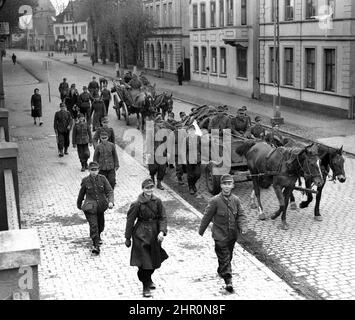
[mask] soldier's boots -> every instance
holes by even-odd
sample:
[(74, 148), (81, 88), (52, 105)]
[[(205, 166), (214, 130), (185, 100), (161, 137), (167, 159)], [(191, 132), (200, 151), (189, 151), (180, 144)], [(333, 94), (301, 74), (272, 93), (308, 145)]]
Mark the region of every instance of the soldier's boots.
[(194, 189), (192, 188), (194, 187), (189, 186), (189, 193), (192, 195), (196, 194), (195, 193)]
[(163, 190), (164, 190), (164, 187), (162, 185), (160, 180), (158, 180), (157, 187), (158, 189)]
[(91, 250), (93, 254), (98, 255), (100, 254), (100, 249), (98, 245), (94, 245), (92, 248), (92, 250)]
[(154, 282), (150, 279), (149, 286), (150, 289), (152, 290), (156, 289), (156, 286)]
[(197, 189), (195, 185), (193, 185), (192, 188), (195, 193), (197, 193)]
[(184, 183), (182, 179), (182, 177), (178, 177), (178, 181), (179, 185), (183, 185)]
[(68, 148), (65, 148), (64, 150), (64, 154), (67, 155), (68, 155)]
[(144, 284), (143, 287), (143, 297), (150, 298), (148, 297), (152, 297), (151, 291), (149, 285)]
[(156, 183), (155, 180), (155, 176), (152, 176), (151, 174), (151, 178), (155, 186)]
[(234, 292), (233, 283), (232, 285), (232, 280), (231, 278), (229, 279), (225, 279), (225, 283), (226, 285), (225, 287), (226, 291), (230, 292), (228, 293), (232, 293)]
[(64, 156), (63, 151), (63, 150), (58, 149), (59, 157), (63, 157)]

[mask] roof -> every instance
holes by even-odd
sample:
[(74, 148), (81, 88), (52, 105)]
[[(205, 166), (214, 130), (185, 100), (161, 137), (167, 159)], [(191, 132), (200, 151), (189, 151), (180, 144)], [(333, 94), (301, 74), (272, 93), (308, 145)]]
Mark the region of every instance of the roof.
[(56, 23), (64, 23), (64, 18), (66, 13), (71, 12), (69, 13), (73, 13), (75, 23), (76, 22), (82, 22), (87, 21), (90, 15), (89, 4), (89, 0), (77, 0), (75, 1), (71, 1), (69, 2), (67, 7), (63, 10), (63, 12), (56, 16)]
[(38, 2), (38, 6), (37, 4), (36, 11), (39, 12), (44, 12), (42, 11), (48, 12), (52, 12), (54, 16), (56, 11), (56, 10), (53, 5), (51, 1), (49, 0), (37, 0)]

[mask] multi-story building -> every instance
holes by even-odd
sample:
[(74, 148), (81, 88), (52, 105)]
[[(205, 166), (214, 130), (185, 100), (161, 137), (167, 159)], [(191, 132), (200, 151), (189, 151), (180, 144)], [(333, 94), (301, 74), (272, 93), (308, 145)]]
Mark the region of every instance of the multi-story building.
[(192, 65), (191, 80), (200, 84), (206, 87), (214, 88), (250, 97), (259, 97), (258, 83), (257, 79), (258, 69), (258, 33), (259, 29), (258, 24), (258, 6), (259, 0), (192, 0), (190, 3), (190, 48)]
[[(278, 0), (279, 6), (275, 0), (260, 0), (260, 87), (262, 98), (269, 99), (279, 91), (282, 104), (288, 104), (301, 108), (312, 109), (322, 112), (335, 113), (343, 117), (353, 117), (355, 89), (355, 4), (353, 0), (296, 0)], [(279, 26), (279, 39), (274, 43), (274, 20)], [(278, 47), (279, 42), (279, 50), (273, 51)]]
[(189, 4), (187, 0), (143, 0), (145, 9), (155, 19), (155, 24), (154, 35), (147, 38), (144, 42), (144, 67), (151, 73), (156, 73), (165, 77), (176, 77), (176, 71), (179, 62), (183, 63), (184, 69), (184, 78), (189, 81), (190, 73), (190, 56), (189, 33)]
[(75, 1), (70, 1), (67, 7), (56, 17), (56, 21), (54, 24), (54, 34), (55, 38), (56, 50), (64, 50), (66, 49), (72, 51), (88, 51), (88, 35), (89, 31), (88, 20), (89, 16), (88, 9), (88, 4), (87, 0), (77, 0)]
[(29, 30), (28, 41), (29, 41), (28, 46), (32, 50), (54, 50), (53, 20), (56, 14), (56, 11), (50, 0), (38, 0), (38, 5), (33, 11), (33, 29)]

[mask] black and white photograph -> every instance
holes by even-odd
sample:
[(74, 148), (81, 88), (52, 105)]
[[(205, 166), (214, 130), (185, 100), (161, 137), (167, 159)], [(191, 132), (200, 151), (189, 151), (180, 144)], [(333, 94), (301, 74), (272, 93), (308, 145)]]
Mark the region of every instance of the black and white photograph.
[(355, 0), (0, 0), (0, 300), (99, 301), (127, 302), (124, 308), (125, 319), (190, 317), (219, 319), (238, 311), (235, 303), (253, 301), (318, 301), (355, 300), (355, 218), (354, 202), (355, 182), (351, 179), (355, 173)]

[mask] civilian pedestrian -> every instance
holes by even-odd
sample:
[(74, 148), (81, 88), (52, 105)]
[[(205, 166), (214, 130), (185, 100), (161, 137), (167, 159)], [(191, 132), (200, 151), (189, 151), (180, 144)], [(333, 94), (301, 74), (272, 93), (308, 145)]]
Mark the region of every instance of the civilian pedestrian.
[(178, 63), (177, 73), (178, 79), (178, 84), (181, 85), (182, 85), (183, 77), (183, 68), (182, 63)]
[(39, 126), (42, 126), (43, 124), (42, 120), (41, 122), (42, 112), (42, 104), (41, 95), (39, 94), (39, 90), (38, 88), (34, 89), (34, 93), (31, 97), (31, 115), (34, 119), (34, 125), (37, 125), (36, 118), (38, 118), (39, 124)]

